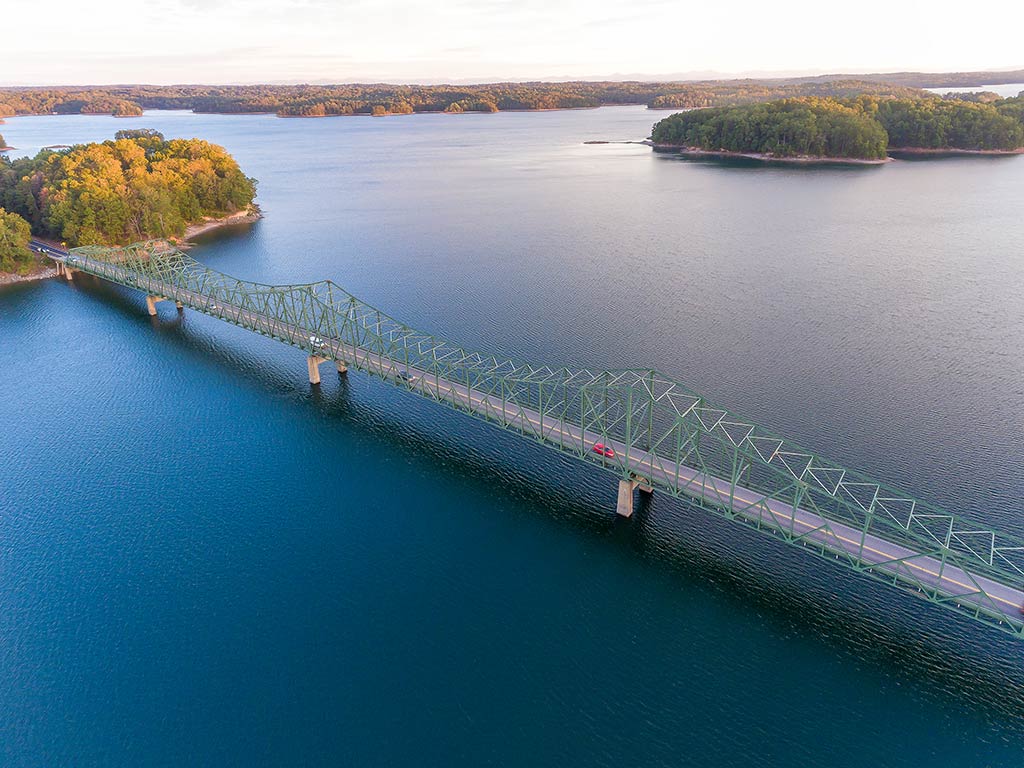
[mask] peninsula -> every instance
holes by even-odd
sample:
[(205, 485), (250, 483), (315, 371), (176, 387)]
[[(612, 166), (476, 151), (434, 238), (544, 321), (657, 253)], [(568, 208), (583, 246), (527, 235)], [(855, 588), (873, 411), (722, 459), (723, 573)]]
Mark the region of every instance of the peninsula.
[(24, 274), (31, 272), (36, 263), (27, 246), (30, 236), (74, 246), (87, 244), (116, 245), (156, 238), (178, 242), (215, 226), (252, 221), (260, 215), (254, 203), (256, 181), (245, 176), (234, 159), (221, 147), (196, 139), (167, 139), (153, 130), (118, 131), (114, 140), (74, 146), (64, 151), (43, 150), (33, 158), (0, 158), (0, 272)]

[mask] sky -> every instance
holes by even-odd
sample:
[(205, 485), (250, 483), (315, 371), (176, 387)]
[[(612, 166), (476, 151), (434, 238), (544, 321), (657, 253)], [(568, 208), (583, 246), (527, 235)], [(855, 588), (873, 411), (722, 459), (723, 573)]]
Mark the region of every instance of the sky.
[(948, 71), (1024, 68), (1024, 0), (965, 2), (901, 0), (732, 0), (728, 2), (677, 0), (232, 0), (10, 0), (0, 16), (5, 31), (0, 46), (0, 85), (151, 83), (364, 82), (483, 82), (499, 80), (728, 75), (906, 71)]

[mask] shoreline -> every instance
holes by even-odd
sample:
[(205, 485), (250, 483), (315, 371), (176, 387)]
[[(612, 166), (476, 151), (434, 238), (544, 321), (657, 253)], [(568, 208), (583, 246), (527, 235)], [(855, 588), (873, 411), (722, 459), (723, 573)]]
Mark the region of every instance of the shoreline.
[(57, 271), (55, 267), (45, 265), (38, 263), (36, 267), (31, 271), (23, 275), (16, 273), (8, 273), (0, 272), (0, 289), (4, 286), (49, 279), (57, 276)]
[(682, 145), (672, 145), (649, 143), (655, 152), (668, 153), (675, 153), (683, 156), (702, 157), (737, 158), (749, 159), (767, 163), (810, 164), (831, 164), (864, 165), (874, 166), (893, 162), (893, 158), (870, 159), (823, 156), (777, 156), (763, 153), (747, 152), (738, 152), (722, 150), (705, 150), (700, 148)]
[[(262, 218), (262, 212), (255, 204), (249, 208), (221, 218), (209, 218), (202, 221), (188, 226), (181, 240), (174, 243), (175, 247), (185, 250), (192, 246), (189, 239), (198, 235), (218, 228), (237, 224), (252, 223)], [(37, 281), (56, 277), (58, 273), (55, 267), (46, 265), (43, 260), (37, 257), (37, 264), (32, 270), (25, 274), (0, 272), (0, 287), (21, 283)], [(35, 238), (55, 247), (61, 247), (59, 243)]]
[(890, 147), (888, 151), (895, 154), (916, 155), (972, 155), (995, 156), (1008, 156), (1024, 154), (1024, 147), (1012, 150), (993, 150), (950, 148), (935, 149), (927, 148), (911, 148)]
[(220, 218), (207, 218), (202, 221), (187, 226), (177, 247), (186, 246), (191, 238), (212, 230), (223, 227), (238, 224), (253, 223), (263, 217), (262, 211), (254, 204), (246, 209)]

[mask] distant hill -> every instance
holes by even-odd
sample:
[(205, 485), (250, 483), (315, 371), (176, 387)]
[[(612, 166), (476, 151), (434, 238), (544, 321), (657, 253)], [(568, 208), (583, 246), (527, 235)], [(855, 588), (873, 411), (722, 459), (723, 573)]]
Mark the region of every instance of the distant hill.
[(653, 108), (694, 108), (753, 103), (783, 98), (816, 97), (847, 98), (863, 94), (881, 97), (920, 98), (929, 95), (919, 89), (1003, 84), (1024, 81), (1024, 70), (998, 72), (841, 74), (798, 77), (659, 81), (637, 80), (508, 82), (477, 84), (397, 85), (393, 84), (203, 85), (157, 86), (137, 85), (0, 88), (0, 117), (22, 114), (95, 114), (138, 115), (144, 109), (181, 109), (211, 113), (272, 113), (284, 117), (317, 117), (341, 115), (377, 115), (441, 112), (449, 113), (582, 108), (624, 104), (645, 104)]
[(780, 81), (794, 83), (821, 82), (840, 80), (856, 80), (890, 84), (913, 88), (950, 88), (1019, 83), (1024, 83), (1024, 69), (1002, 71), (953, 72), (939, 73), (905, 72), (869, 74), (833, 74), (810, 77), (787, 78)]

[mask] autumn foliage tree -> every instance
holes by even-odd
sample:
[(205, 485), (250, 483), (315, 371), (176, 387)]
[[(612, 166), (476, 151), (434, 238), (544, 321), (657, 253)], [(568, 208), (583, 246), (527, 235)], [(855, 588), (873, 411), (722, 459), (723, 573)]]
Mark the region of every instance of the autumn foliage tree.
[(253, 202), (256, 182), (243, 174), (234, 159), (221, 147), (196, 139), (166, 139), (156, 131), (120, 131), (115, 140), (75, 146), (63, 152), (43, 151), (33, 158), (0, 161), (0, 204), (28, 219), (34, 232), (73, 244), (122, 244), (143, 239), (181, 237), (187, 225), (210, 216), (222, 216), (244, 209)]

